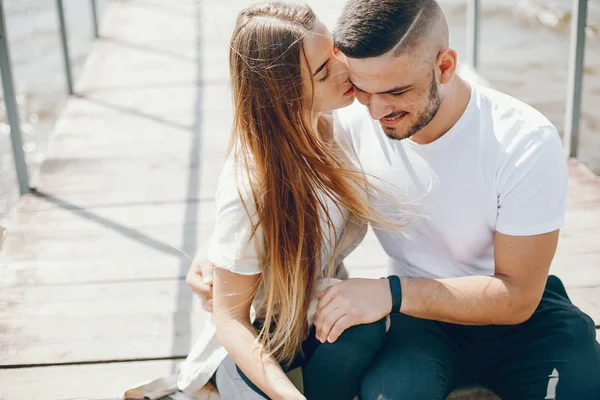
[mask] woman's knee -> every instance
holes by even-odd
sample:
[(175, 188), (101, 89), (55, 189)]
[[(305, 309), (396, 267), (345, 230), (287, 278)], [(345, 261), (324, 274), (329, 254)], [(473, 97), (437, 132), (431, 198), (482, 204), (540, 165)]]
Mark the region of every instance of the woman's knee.
[(226, 400), (266, 400), (267, 398), (260, 390), (250, 383), (237, 367), (232, 358), (228, 355), (218, 368), (215, 374), (215, 382), (220, 395), (221, 399)]

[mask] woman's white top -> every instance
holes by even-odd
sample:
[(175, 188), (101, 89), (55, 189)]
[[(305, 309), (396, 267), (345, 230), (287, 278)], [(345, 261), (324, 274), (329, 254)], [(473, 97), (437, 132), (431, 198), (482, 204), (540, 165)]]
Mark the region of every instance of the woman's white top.
[[(226, 269), (237, 274), (250, 275), (261, 273), (259, 255), (263, 248), (260, 227), (252, 239), (252, 217), (254, 213), (254, 204), (247, 180), (240, 173), (233, 160), (229, 159), (224, 165), (220, 175), (216, 197), (216, 207), (217, 211), (216, 226), (210, 241), (208, 251), (208, 259), (216, 267)], [(325, 268), (334, 255), (334, 246), (337, 240), (339, 246), (334, 264), (334, 278), (318, 281), (318, 292), (348, 277), (342, 260), (362, 241), (367, 229), (366, 224), (351, 217), (346, 209), (339, 207), (324, 194), (322, 198), (327, 207), (333, 226), (322, 225), (326, 236), (321, 257), (321, 267)], [(207, 314), (207, 320), (204, 328), (185, 361), (181, 365), (178, 380), (178, 389), (191, 395), (203, 387), (210, 379), (228, 353), (217, 339), (213, 316)], [(355, 158), (352, 148), (342, 135), (336, 134), (340, 130), (334, 120), (334, 144), (344, 158), (355, 165)], [(260, 288), (253, 302), (253, 310), (260, 310), (264, 300), (264, 294)], [(313, 300), (309, 312), (309, 326), (313, 323), (316, 301)]]

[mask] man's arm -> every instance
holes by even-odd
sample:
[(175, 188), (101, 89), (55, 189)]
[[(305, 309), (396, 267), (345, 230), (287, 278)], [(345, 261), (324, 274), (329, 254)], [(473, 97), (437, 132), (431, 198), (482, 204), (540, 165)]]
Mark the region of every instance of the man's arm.
[[(477, 276), (443, 279), (402, 278), (402, 313), (416, 317), (467, 325), (516, 324), (526, 321), (533, 314), (543, 294), (550, 265), (557, 247), (559, 230), (544, 234), (531, 236), (512, 236), (496, 233), (494, 238), (495, 254), (495, 276)], [(322, 341), (335, 341), (344, 330), (352, 326), (376, 321), (391, 310), (392, 304), (387, 280), (352, 279), (338, 284), (321, 293), (315, 321), (317, 336)]]
[(494, 238), (495, 252), (495, 275), (490, 277), (479, 276), (434, 280), (405, 278), (401, 279), (403, 292), (402, 312), (415, 317), (468, 325), (509, 324), (519, 324), (529, 319), (540, 302), (545, 286), (550, 265), (557, 247), (558, 239), (558, 230), (547, 234), (517, 237), (496, 233)]

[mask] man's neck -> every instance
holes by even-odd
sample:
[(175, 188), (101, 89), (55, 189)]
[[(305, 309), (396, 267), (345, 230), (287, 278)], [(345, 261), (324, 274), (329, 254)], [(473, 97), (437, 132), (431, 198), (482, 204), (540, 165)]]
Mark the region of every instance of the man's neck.
[(442, 103), (436, 115), (428, 125), (409, 139), (418, 144), (428, 144), (437, 140), (450, 130), (457, 122), (463, 114), (469, 102), (471, 91), (471, 85), (456, 75), (450, 84), (449, 83), (444, 93)]

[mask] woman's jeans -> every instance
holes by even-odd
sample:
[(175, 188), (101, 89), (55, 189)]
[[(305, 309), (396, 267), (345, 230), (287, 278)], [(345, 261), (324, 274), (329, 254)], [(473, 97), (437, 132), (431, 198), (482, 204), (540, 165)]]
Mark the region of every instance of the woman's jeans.
[[(314, 328), (302, 345), (304, 355), (299, 355), (291, 364), (287, 371), (302, 367), (304, 394), (308, 400), (351, 400), (359, 393), (362, 378), (371, 363), (376, 357), (384, 342), (386, 334), (386, 327), (385, 318), (375, 323), (355, 326), (348, 329), (333, 343), (320, 343), (316, 338)], [(223, 400), (258, 400), (269, 399), (266, 395), (250, 381), (228, 356), (219, 367), (213, 379)]]

